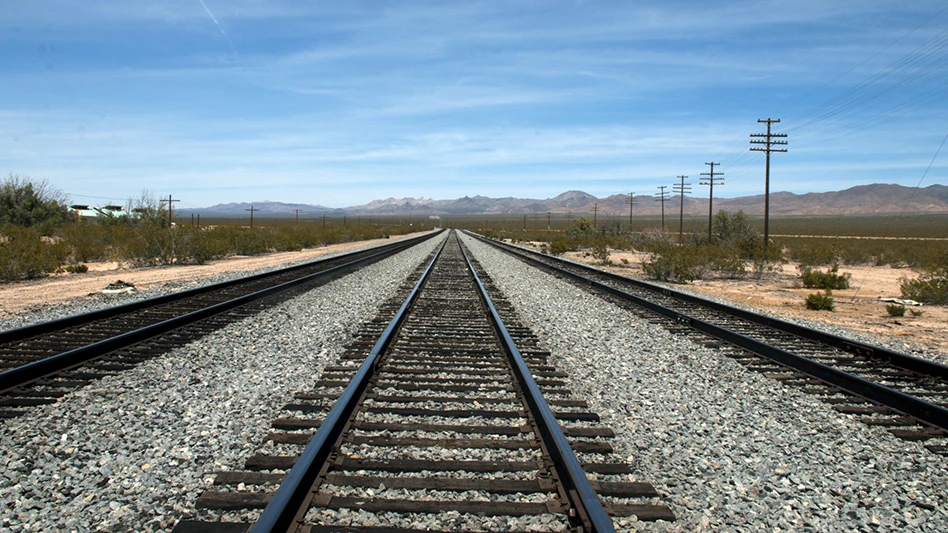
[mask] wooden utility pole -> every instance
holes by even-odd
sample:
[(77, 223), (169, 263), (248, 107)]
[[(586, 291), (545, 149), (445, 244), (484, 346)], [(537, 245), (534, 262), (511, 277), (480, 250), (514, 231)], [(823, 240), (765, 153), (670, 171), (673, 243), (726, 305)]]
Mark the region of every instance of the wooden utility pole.
[(168, 224), (169, 228), (171, 227), (172, 223), (172, 210), (173, 202), (177, 202), (181, 200), (176, 200), (172, 199), (172, 195), (170, 194), (169, 194), (168, 203)]
[(297, 231), (299, 228), (299, 209), (295, 209), (296, 227)]
[(685, 183), (685, 179), (689, 176), (681, 175), (678, 177), (681, 183), (673, 185), (673, 190), (680, 195), (680, 207), (679, 230), (679, 245), (681, 245), (683, 240), (683, 203), (684, 193), (691, 193), (690, 183)]
[(629, 232), (632, 233), (633, 213), (633, 208), (635, 200), (634, 196), (634, 192), (630, 192), (629, 196), (626, 200), (629, 205), (630, 209), (629, 214)]
[(252, 203), (251, 208), (244, 210), (250, 212), (250, 228), (253, 228), (253, 215), (255, 211), (256, 211)]
[(656, 195), (656, 200), (661, 201), (661, 210), (662, 230), (664, 233), (665, 229), (665, 217), (664, 204), (666, 199), (668, 199), (668, 194), (665, 190), (668, 186), (660, 186), (656, 187), (661, 191)]
[(547, 216), (547, 232), (549, 233), (551, 230), (551, 212), (548, 211)]
[(708, 176), (705, 181), (700, 182), (701, 185), (709, 185), (709, 216), (708, 239), (710, 245), (712, 238), (713, 197), (713, 188), (716, 183), (722, 185), (723, 185), (723, 173), (721, 172), (715, 173), (714, 169), (715, 165), (720, 165), (720, 163), (706, 162), (705, 164), (710, 166), (710, 172), (706, 173), (701, 173), (701, 176)]
[(784, 140), (773, 140), (778, 139), (786, 138), (788, 134), (779, 134), (771, 133), (771, 125), (774, 123), (779, 123), (780, 119), (769, 119), (758, 119), (757, 123), (766, 123), (767, 129), (766, 134), (751, 134), (751, 145), (764, 145), (762, 146), (752, 146), (749, 151), (755, 151), (766, 152), (765, 181), (764, 238), (764, 252), (766, 253), (769, 241), (769, 192), (770, 170), (770, 154), (773, 152), (787, 152), (787, 148), (774, 148), (774, 146), (784, 146), (789, 143)]
[(598, 203), (594, 203), (594, 210), (593, 208), (594, 214), (594, 216), (593, 225), (595, 229), (597, 226)]

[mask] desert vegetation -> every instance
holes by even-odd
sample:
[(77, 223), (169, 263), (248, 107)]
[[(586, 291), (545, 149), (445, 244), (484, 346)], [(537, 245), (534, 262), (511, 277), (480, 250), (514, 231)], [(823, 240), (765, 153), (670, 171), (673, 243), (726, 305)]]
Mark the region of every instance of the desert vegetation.
[(713, 218), (710, 241), (707, 224), (689, 221), (680, 245), (677, 234), (663, 230), (659, 220), (644, 218), (636, 221), (637, 228), (633, 232), (614, 217), (594, 224), (588, 217), (573, 217), (569, 220), (553, 219), (548, 229), (542, 229), (546, 222), (539, 218), (468, 218), (450, 222), (452, 226), (471, 229), (492, 237), (524, 242), (540, 242), (548, 253), (559, 255), (569, 252), (580, 252), (603, 264), (609, 263), (609, 252), (635, 251), (647, 254), (642, 271), (650, 279), (683, 283), (704, 279), (738, 279), (761, 274), (783, 263), (792, 262), (799, 264), (801, 284), (805, 287), (830, 291), (818, 293), (811, 305), (824, 310), (832, 308), (832, 291), (849, 288), (851, 276), (839, 269), (844, 266), (869, 265), (873, 267), (907, 269), (900, 286), (902, 297), (929, 304), (948, 304), (948, 243), (944, 232), (948, 219), (947, 215), (909, 215), (898, 217), (790, 217), (771, 220), (771, 241), (765, 253), (761, 234), (762, 220), (752, 219), (741, 212), (731, 214), (720, 210)]
[(256, 255), (269, 252), (298, 250), (336, 243), (385, 237), (430, 228), (430, 226), (362, 223), (344, 224), (334, 220), (327, 224), (315, 223), (296, 225), (287, 222), (265, 221), (252, 228), (244, 226), (245, 221), (218, 220), (211, 224), (169, 223), (168, 212), (162, 203), (146, 191), (138, 199), (130, 199), (122, 214), (104, 212), (98, 217), (80, 220), (70, 214), (63, 194), (46, 183), (11, 174), (0, 186), (0, 282), (34, 278), (58, 271), (80, 273), (85, 271), (84, 263), (98, 261), (118, 261), (133, 267), (158, 265), (197, 264), (233, 255)]

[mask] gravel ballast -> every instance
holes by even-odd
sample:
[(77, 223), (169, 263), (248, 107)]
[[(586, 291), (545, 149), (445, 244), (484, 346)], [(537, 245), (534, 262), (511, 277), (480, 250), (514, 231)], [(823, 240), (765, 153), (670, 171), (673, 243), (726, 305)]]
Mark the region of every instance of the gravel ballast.
[(570, 374), (571, 386), (617, 431), (616, 448), (631, 464), (637, 480), (652, 482), (679, 517), (674, 524), (625, 523), (620, 530), (728, 531), (948, 531), (947, 497), (948, 459), (928, 452), (921, 444), (898, 440), (882, 428), (865, 426), (854, 416), (840, 414), (810, 395), (748, 371), (734, 361), (647, 322), (629, 312), (466, 237), (465, 242), (526, 322), (552, 352), (551, 363)]
[[(121, 292), (116, 294), (94, 293), (62, 303), (41, 306), (12, 314), (0, 313), (0, 331), (8, 330), (57, 319), (130, 303), (141, 300), (163, 296), (184, 290), (192, 289), (277, 270), (311, 262), (320, 261), (378, 246), (378, 244), (356, 246), (340, 252), (327, 254), (315, 259), (310, 258), (292, 261), (273, 267), (267, 267), (250, 270), (231, 271), (184, 281), (173, 281), (150, 285), (144, 290), (135, 290), (131, 292)], [(170, 266), (165, 268), (173, 269), (177, 267)], [(396, 238), (392, 240), (401, 240), (404, 238)]]
[(0, 463), (0, 530), (11, 531), (169, 531), (178, 519), (193, 516), (193, 502), (212, 481), (214, 471), (239, 469), (269, 431), (269, 423), (295, 391), (310, 388), (325, 365), (337, 359), (341, 349), (361, 323), (372, 318), (380, 304), (393, 295), (401, 281), (433, 250), (440, 237), (306, 293), (122, 373), (97, 381), (54, 404), (33, 409), (26, 415), (0, 423), (0, 446), (4, 450)]

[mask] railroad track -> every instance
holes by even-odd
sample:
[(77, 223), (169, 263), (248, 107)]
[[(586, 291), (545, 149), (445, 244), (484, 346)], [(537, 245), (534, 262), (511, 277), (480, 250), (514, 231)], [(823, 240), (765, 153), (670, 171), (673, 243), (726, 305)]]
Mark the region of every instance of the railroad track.
[(388, 257), (433, 236), (431, 234), (262, 274), (251, 276), (48, 322), (0, 332), (0, 418), (18, 417), (30, 407), (54, 402), (69, 392), (92, 381), (123, 370), (274, 304), (297, 293)]
[(489, 285), (479, 267), (471, 263), (455, 234), (450, 236), (430, 261), (418, 270), (376, 319), (366, 324), (346, 351), (340, 365), (328, 367), (313, 389), (297, 395), (277, 420), (258, 454), (247, 459), (244, 470), (217, 473), (214, 490), (206, 491), (197, 501), (203, 520), (181, 521), (174, 530), (179, 533), (218, 531), (388, 532), (412, 530), (481, 531), (613, 531), (612, 519), (670, 520), (674, 518), (650, 484), (631, 480), (630, 466), (614, 457), (608, 439), (614, 435), (582, 401), (572, 396), (562, 373), (553, 368), (530, 330), (512, 321), (513, 309)]
[(857, 415), (867, 424), (885, 426), (895, 435), (908, 441), (927, 441), (926, 447), (934, 453), (948, 455), (948, 366), (857, 341), (833, 335), (651, 284), (601, 271), (597, 269), (503, 243), (478, 237), (480, 241), (491, 245), (535, 266), (601, 294), (662, 324), (672, 331), (697, 337), (698, 342), (719, 347), (728, 355), (751, 369), (816, 395), (842, 413)]

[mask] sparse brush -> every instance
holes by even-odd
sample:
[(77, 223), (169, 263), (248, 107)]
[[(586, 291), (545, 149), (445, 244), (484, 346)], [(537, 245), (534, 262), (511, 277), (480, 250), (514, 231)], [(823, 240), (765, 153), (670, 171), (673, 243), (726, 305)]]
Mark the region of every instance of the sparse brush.
[(808, 267), (804, 269), (801, 277), (804, 287), (811, 288), (837, 290), (847, 289), (850, 286), (851, 274), (848, 273), (838, 274), (838, 265), (834, 265), (829, 271), (825, 272), (814, 270)]
[(64, 269), (66, 272), (73, 273), (84, 273), (88, 271), (88, 266), (84, 264), (80, 263), (81, 264), (69, 265), (65, 266)]
[(886, 310), (889, 315), (895, 317), (901, 317), (905, 315), (906, 309), (905, 305), (897, 304), (886, 304)]
[(819, 292), (811, 294), (805, 299), (806, 308), (809, 309), (819, 311), (825, 310), (830, 311), (834, 311), (834, 300), (831, 295), (831, 291), (827, 290), (824, 294)]

